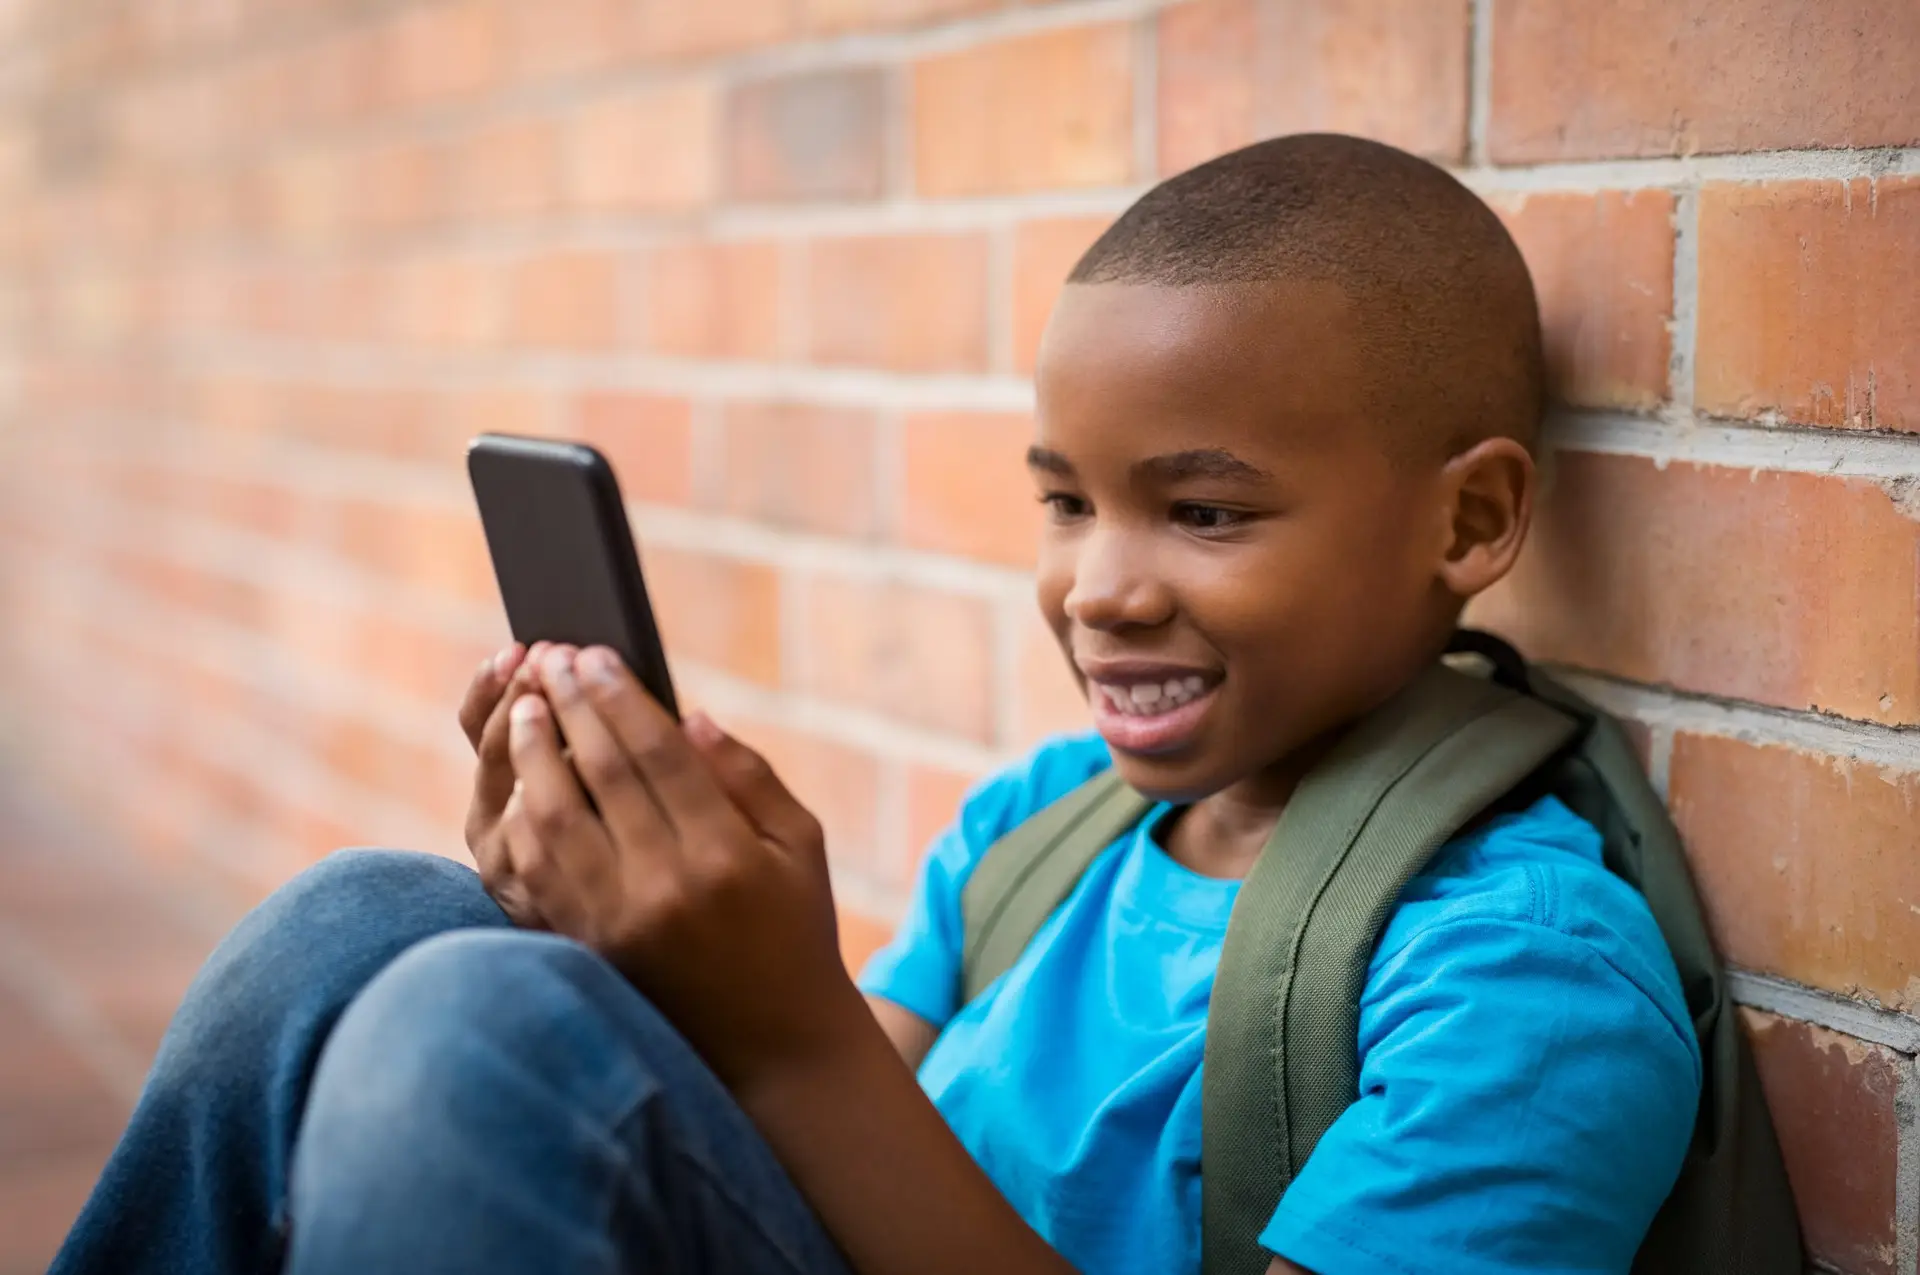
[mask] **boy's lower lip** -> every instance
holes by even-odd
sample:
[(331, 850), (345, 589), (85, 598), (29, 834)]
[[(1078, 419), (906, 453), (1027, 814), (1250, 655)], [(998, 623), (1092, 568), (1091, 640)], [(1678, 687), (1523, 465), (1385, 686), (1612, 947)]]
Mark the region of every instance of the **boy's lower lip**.
[(1147, 716), (1122, 713), (1098, 686), (1090, 684), (1088, 689), (1096, 730), (1112, 748), (1135, 754), (1152, 754), (1173, 751), (1190, 742), (1217, 693), (1216, 686), (1168, 711)]

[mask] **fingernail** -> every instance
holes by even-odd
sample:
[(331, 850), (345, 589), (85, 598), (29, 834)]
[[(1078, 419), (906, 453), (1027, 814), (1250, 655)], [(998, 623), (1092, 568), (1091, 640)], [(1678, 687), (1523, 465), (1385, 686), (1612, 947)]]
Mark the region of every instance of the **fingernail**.
[(554, 647), (547, 652), (543, 662), (543, 670), (549, 683), (556, 692), (570, 694), (576, 690), (570, 649), (563, 647)]
[(687, 717), (684, 728), (689, 740), (702, 747), (708, 747), (720, 741), (725, 735), (704, 711), (696, 711)]
[(511, 721), (517, 725), (529, 725), (535, 722), (542, 711), (542, 702), (535, 696), (525, 696), (515, 701), (511, 710)]
[(618, 666), (618, 660), (614, 653), (605, 648), (593, 647), (580, 654), (576, 665), (581, 675), (593, 681), (604, 684), (614, 680)]
[(491, 659), (489, 667), (494, 676), (504, 675), (512, 665), (516, 653), (515, 648), (509, 647), (497, 652)]

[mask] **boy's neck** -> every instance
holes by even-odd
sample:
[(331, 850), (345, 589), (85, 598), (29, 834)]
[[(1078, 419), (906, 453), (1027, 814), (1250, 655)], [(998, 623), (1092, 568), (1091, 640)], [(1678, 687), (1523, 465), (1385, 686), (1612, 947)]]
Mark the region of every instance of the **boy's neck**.
[(1329, 740), (1300, 751), (1292, 757), (1175, 812), (1162, 828), (1163, 849), (1177, 862), (1200, 875), (1226, 879), (1244, 879), (1259, 856), (1299, 782), (1324, 754)]

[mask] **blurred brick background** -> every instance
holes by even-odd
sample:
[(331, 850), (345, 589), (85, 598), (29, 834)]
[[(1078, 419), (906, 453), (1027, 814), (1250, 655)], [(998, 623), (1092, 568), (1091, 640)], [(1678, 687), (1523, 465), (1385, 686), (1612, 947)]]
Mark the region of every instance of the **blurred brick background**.
[(1025, 570), (1038, 518), (1021, 472), (1035, 346), (1058, 280), (1103, 224), (1155, 178), (1257, 137), (1317, 127), (1371, 134), (1447, 163), (1506, 215), (1537, 273), (1559, 398), (1548, 502), (1524, 571), (1480, 612), (1641, 727), (1649, 766), (1684, 827), (1756, 1041), (1817, 1262), (1850, 1275), (1913, 1275), (1920, 1251), (1920, 227), (1920, 6), (1902, 0), (1057, 0), (3, 0), (0, 29), (0, 736), (21, 809), (0, 852), (0, 1235), (29, 1221), (57, 1236), (115, 1119), (42, 1119), (59, 1101), (123, 1104), (188, 969), (230, 911), (340, 843), (395, 843), (457, 854), (468, 767), (452, 708), (475, 662), (505, 638), (460, 464), (465, 439), (488, 428), (588, 438), (620, 469), (685, 693), (765, 750), (829, 825), (851, 957), (884, 935), (922, 846), (973, 776), (1082, 713), (1033, 616)]

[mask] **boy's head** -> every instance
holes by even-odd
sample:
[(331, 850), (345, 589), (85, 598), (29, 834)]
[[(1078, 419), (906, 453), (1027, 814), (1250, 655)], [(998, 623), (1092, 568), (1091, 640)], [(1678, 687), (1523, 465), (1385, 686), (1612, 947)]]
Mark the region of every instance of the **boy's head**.
[(1338, 135), (1305, 135), (1258, 143), (1172, 178), (1140, 198), (1088, 251), (1071, 274), (1044, 336), (1037, 375), (1038, 437), (1028, 461), (1049, 511), (1037, 580), (1042, 610), (1082, 680), (1123, 776), (1148, 794), (1188, 800), (1253, 779), (1247, 796), (1282, 798), (1322, 742), (1394, 693), (1440, 653), (1465, 601), (1509, 571), (1526, 532), (1533, 484), (1531, 453), (1545, 395), (1537, 313), (1529, 276), (1516, 247), (1488, 207), (1441, 169), (1390, 147)]

